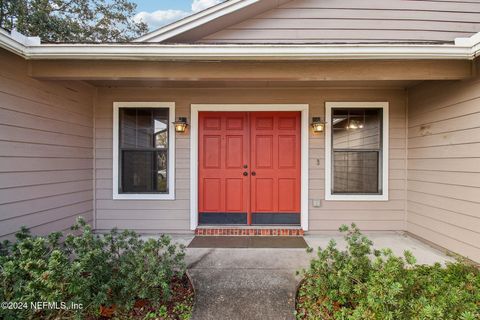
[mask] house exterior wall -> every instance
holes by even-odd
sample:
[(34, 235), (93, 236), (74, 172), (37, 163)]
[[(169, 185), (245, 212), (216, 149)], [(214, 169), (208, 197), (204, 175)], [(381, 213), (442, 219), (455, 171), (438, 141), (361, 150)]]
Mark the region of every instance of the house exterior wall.
[(407, 231), (475, 261), (480, 261), (480, 91), (480, 77), (470, 81), (456, 82), (432, 82), (419, 85), (409, 91), (408, 122), (408, 178)]
[(94, 89), (89, 85), (78, 82), (51, 82), (35, 80), (27, 76), (28, 65), (26, 61), (4, 50), (0, 50), (0, 238), (12, 238), (22, 225), (29, 227), (33, 233), (40, 234), (63, 230), (72, 225), (78, 215), (84, 216), (88, 222), (93, 220), (93, 101)]
[[(187, 117), (191, 119), (190, 104), (217, 104), (221, 103), (238, 104), (310, 104), (310, 117), (320, 116), (325, 117), (325, 101), (388, 101), (390, 105), (390, 166), (389, 171), (390, 201), (324, 201), (324, 177), (325, 173), (324, 160), (324, 135), (310, 132), (309, 145), (309, 228), (310, 232), (336, 231), (341, 224), (355, 222), (364, 230), (403, 230), (405, 225), (406, 131), (406, 97), (404, 89), (369, 88), (365, 89), (351, 88), (216, 88), (130, 88), (126, 87), (112, 88), (99, 88), (95, 110), (96, 220), (97, 230), (102, 231), (114, 227), (135, 229), (143, 233), (164, 232), (177, 233), (190, 232), (190, 133), (176, 134), (176, 145), (175, 200), (112, 200), (112, 147), (113, 101), (152, 101), (175, 102), (176, 117)], [(322, 199), (322, 205), (319, 209), (312, 206), (312, 199)]]
[(251, 18), (222, 29), (200, 39), (181, 39), (185, 42), (196, 41), (202, 43), (317, 43), (388, 42), (451, 42), (457, 37), (469, 37), (480, 30), (480, 3), (471, 1), (461, 1), (451, 2), (447, 1), (359, 0), (293, 0)]

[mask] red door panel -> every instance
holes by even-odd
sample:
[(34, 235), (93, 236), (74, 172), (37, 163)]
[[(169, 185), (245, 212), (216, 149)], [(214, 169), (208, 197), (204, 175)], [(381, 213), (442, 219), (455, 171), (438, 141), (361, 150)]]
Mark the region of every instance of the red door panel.
[(278, 178), (278, 211), (283, 212), (297, 212), (300, 210), (297, 206), (295, 193), (297, 192), (296, 187), (297, 182), (295, 178)]
[(252, 178), (253, 186), (252, 190), (253, 192), (252, 194), (258, 193), (260, 196), (254, 197), (253, 202), (253, 212), (274, 212), (275, 204), (276, 200), (275, 183), (274, 179), (270, 178)]
[(204, 149), (202, 154), (203, 156), (203, 160), (204, 168), (209, 169), (221, 169), (221, 135), (205, 135), (203, 138), (203, 147)]
[(226, 178), (225, 181), (226, 193), (225, 198), (226, 198), (225, 209), (226, 212), (248, 212), (248, 208), (245, 205), (244, 199), (250, 195), (244, 193), (244, 186), (248, 187), (248, 183), (246, 182), (244, 178)]
[(300, 163), (301, 156), (300, 151), (300, 112), (254, 112), (250, 114), (251, 156), (252, 185), (251, 192), (251, 213), (300, 213)]
[(248, 163), (249, 149), (248, 114), (243, 112), (199, 112), (199, 214), (206, 213), (248, 213), (249, 203), (249, 176), (242, 175), (246, 170), (243, 166)]
[(221, 179), (217, 178), (204, 178), (202, 183), (203, 195), (201, 199), (203, 203), (203, 211), (212, 212), (217, 212), (221, 211), (222, 207), (221, 198), (217, 195), (221, 194), (222, 184)]

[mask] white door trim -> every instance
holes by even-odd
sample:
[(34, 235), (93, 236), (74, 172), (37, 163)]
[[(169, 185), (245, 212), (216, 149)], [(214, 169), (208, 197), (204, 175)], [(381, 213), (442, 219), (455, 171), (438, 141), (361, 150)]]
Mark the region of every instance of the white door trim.
[(309, 177), (308, 173), (309, 145), (309, 104), (191, 104), (190, 139), (190, 226), (191, 230), (195, 230), (198, 225), (198, 113), (202, 111), (235, 111), (239, 112), (268, 111), (301, 111), (301, 226), (304, 231), (308, 230), (308, 193)]

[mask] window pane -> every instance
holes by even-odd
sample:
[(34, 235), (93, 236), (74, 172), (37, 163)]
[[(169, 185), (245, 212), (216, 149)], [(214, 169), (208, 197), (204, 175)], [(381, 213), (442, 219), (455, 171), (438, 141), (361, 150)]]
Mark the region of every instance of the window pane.
[(153, 139), (152, 116), (152, 109), (137, 109), (137, 145), (136, 143), (137, 148), (149, 148), (153, 147)]
[(169, 120), (168, 109), (155, 109), (153, 114), (154, 120), (154, 138), (155, 148), (168, 148), (168, 134)]
[(164, 193), (168, 192), (168, 174), (167, 170), (168, 156), (167, 151), (151, 152), (153, 151), (122, 151), (122, 191), (128, 193), (144, 193), (155, 192)]
[(156, 170), (156, 180), (157, 178), (156, 192), (160, 192), (167, 193), (168, 191), (168, 172), (167, 168), (168, 162), (168, 155), (167, 151), (158, 151), (160, 152), (156, 152), (157, 161)]
[(380, 166), (382, 154), (382, 125), (383, 111), (379, 108), (334, 108), (332, 111), (332, 169), (333, 173), (332, 180), (332, 192), (338, 194), (377, 194), (381, 193), (380, 172)]
[(119, 130), (120, 180), (119, 191), (125, 193), (168, 193), (168, 164), (169, 108), (121, 108), (119, 111), (120, 117)]
[(152, 126), (152, 109), (122, 108), (120, 111), (120, 147), (125, 148), (153, 148), (153, 132), (154, 130)]
[(136, 135), (137, 137), (136, 130), (136, 109), (126, 108), (120, 110), (120, 136), (119, 138), (121, 147), (133, 148), (136, 147)]
[(381, 123), (382, 111), (381, 109), (371, 108), (362, 109), (356, 108), (348, 109), (344, 108), (333, 109), (332, 124), (333, 122), (332, 139), (332, 145), (334, 149), (381, 149)]
[(122, 151), (122, 192), (150, 192), (154, 191), (153, 169), (154, 167), (154, 153), (149, 151)]
[(359, 194), (380, 193), (379, 186), (379, 152), (375, 151), (335, 151), (333, 155), (333, 193)]

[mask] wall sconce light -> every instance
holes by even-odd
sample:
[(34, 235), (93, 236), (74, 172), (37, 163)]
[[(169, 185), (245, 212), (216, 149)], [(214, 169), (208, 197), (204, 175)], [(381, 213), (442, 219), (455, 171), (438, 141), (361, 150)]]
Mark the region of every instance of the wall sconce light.
[(313, 129), (313, 132), (317, 133), (319, 132), (324, 132), (325, 122), (321, 121), (321, 118), (319, 117), (312, 117), (312, 123), (311, 125)]
[(175, 129), (175, 131), (180, 133), (184, 133), (188, 125), (186, 117), (180, 117), (179, 116), (178, 121), (173, 122)]

